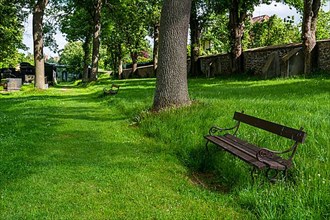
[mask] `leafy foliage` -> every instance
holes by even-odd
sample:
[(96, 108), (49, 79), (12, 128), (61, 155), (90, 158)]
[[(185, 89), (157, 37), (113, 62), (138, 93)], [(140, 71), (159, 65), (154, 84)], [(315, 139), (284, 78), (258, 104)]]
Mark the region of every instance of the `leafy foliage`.
[(208, 54), (225, 53), (229, 51), (230, 51), (230, 41), (228, 33), (228, 16), (225, 14), (220, 14), (212, 13), (209, 17), (209, 19), (204, 27), (202, 31), (202, 36), (201, 40), (202, 44), (202, 52), (201, 50), (202, 55)]
[(329, 39), (330, 37), (330, 11), (326, 12), (320, 9), (317, 23), (317, 27), (316, 36), (318, 40), (327, 39)]
[(248, 43), (248, 48), (260, 47), (267, 46), (284, 44), (291, 43), (296, 43), (300, 41), (300, 34), (298, 26), (289, 21), (285, 22), (280, 18), (273, 14), (269, 19), (262, 22), (258, 22), (251, 24), (251, 28), (248, 33), (250, 40)]
[(21, 10), (21, 6), (14, 1), (5, 0), (1, 0), (0, 3), (0, 9), (1, 13), (0, 26), (0, 66), (12, 66), (16, 64), (18, 59), (19, 54), (18, 53), (18, 49), (25, 49), (26, 47), (22, 42), (23, 38), (23, 34), (24, 28), (22, 24), (23, 20), (22, 14), (24, 13), (20, 14)]
[(153, 37), (155, 24), (156, 25), (160, 23), (160, 19), (161, 11), (163, 0), (150, 0), (146, 2), (145, 1), (146, 13), (147, 17), (146, 18), (146, 23), (148, 31), (148, 35), (152, 37)]
[(157, 4), (153, 1), (151, 2), (144, 0), (137, 0), (133, 1), (127, 0), (121, 1), (114, 1), (108, 6), (104, 12), (102, 29), (103, 33), (102, 37), (104, 46), (107, 46), (107, 59), (106, 63), (110, 64), (114, 70), (116, 70), (120, 60), (122, 60), (131, 53), (136, 53), (140, 55), (142, 51), (148, 51), (150, 46), (146, 38), (148, 34), (148, 27), (150, 27), (150, 21), (157, 18), (157, 13), (150, 15), (152, 4)]
[(139, 52), (145, 48), (146, 44), (145, 37), (147, 36), (146, 23), (147, 11), (144, 9), (146, 2), (145, 0), (137, 0), (133, 1), (129, 0), (123, 0), (112, 6), (116, 9), (113, 12), (113, 14), (115, 23), (122, 33), (123, 39), (127, 48), (131, 52)]
[(81, 40), (82, 42), (85, 38), (87, 34), (91, 35), (93, 28), (93, 27), (90, 21), (91, 17), (89, 13), (83, 8), (76, 7), (73, 11), (67, 13), (61, 20), (60, 28), (62, 32), (66, 34), (66, 38), (70, 41), (76, 41)]
[(59, 63), (65, 65), (67, 65), (69, 70), (76, 73), (82, 73), (83, 69), (83, 52), (82, 43), (78, 41), (76, 42), (72, 42), (67, 44), (64, 48), (61, 54), (61, 57)]

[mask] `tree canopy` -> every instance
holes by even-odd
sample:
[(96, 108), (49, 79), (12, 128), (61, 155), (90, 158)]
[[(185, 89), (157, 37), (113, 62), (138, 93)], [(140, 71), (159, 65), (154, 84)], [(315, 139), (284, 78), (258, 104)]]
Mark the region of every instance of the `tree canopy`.
[[(118, 77), (124, 63), (132, 63), (135, 72), (139, 58), (152, 57), (155, 69), (157, 68), (160, 14), (163, 4), (163, 0), (116, 0), (112, 1), (96, 0), (51, 0), (47, 1), (19, 0), (12, 1), (2, 0), (0, 4), (0, 8), (4, 15), (0, 21), (0, 64), (14, 66), (21, 58), (17, 49), (25, 49), (22, 42), (23, 22), (28, 12), (36, 12), (36, 9), (40, 9), (39, 23), (36, 27), (40, 26), (35, 33), (43, 33), (35, 36), (35, 43), (39, 43), (35, 50), (35, 62), (42, 57), (44, 46), (51, 46), (56, 49), (56, 45), (52, 41), (56, 28), (60, 28), (61, 32), (66, 34), (66, 38), (70, 43), (80, 41), (79, 47), (83, 48), (83, 64), (84, 80), (88, 80), (88, 66), (98, 66), (99, 59), (109, 68), (115, 71)], [(242, 51), (249, 48), (294, 42), (301, 42), (301, 36), (316, 36), (315, 39), (325, 39), (330, 37), (329, 31), (329, 12), (315, 10), (321, 1), (286, 0), (282, 1), (277, 0), (297, 9), (301, 13), (305, 13), (305, 20), (300, 24), (285, 21), (273, 15), (267, 21), (251, 23), (251, 14), (256, 6), (262, 3), (270, 4), (271, 0), (250, 0), (246, 1), (238, 0), (191, 0), (192, 4), (190, 20), (190, 40), (191, 72), (199, 68), (195, 63), (200, 55), (216, 53), (223, 53), (228, 52), (232, 54), (232, 69), (239, 72), (240, 58)], [(308, 18), (306, 7), (313, 10), (314, 17)], [(318, 19), (317, 23), (309, 28), (306, 24)], [(302, 34), (306, 30), (312, 30), (312, 34)], [(107, 51), (101, 57), (100, 51)], [(148, 49), (152, 46), (153, 50)]]
[(0, 21), (0, 66), (11, 66), (15, 65), (18, 60), (19, 52), (18, 54), (18, 49), (26, 49), (25, 45), (22, 42), (23, 38), (24, 26), (23, 27), (24, 16), (26, 15), (22, 9), (22, 5), (16, 1), (6, 0), (2, 0), (0, 3), (0, 10), (2, 14)]

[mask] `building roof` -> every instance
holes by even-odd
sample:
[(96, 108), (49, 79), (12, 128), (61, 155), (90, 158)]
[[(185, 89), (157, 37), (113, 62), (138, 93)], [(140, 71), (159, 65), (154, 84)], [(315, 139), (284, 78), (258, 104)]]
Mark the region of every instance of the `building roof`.
[(260, 15), (262, 16), (253, 17), (251, 20), (252, 23), (259, 23), (269, 20), (270, 17), (267, 15)]

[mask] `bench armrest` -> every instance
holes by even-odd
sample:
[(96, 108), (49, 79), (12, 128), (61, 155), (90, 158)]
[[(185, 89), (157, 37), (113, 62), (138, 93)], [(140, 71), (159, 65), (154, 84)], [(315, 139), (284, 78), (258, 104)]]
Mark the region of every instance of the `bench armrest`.
[(292, 165), (292, 158), (287, 159), (283, 159), (279, 157), (276, 158), (278, 152), (276, 151), (272, 151), (268, 149), (264, 148), (262, 148), (256, 153), (256, 157), (258, 161), (263, 162), (264, 162), (263, 158), (270, 160), (275, 160), (276, 162), (281, 164), (285, 166), (286, 168), (287, 169), (291, 167)]
[(270, 158), (270, 159), (274, 157), (275, 156), (275, 152), (274, 152), (270, 150), (265, 148), (261, 148), (261, 149), (257, 151), (256, 156), (256, 158), (260, 161), (262, 161), (261, 158)]
[(239, 124), (237, 124), (233, 127), (229, 128), (223, 128), (216, 126), (212, 126), (209, 130), (209, 134), (212, 135), (213, 135), (218, 132), (220, 133), (224, 131), (232, 130), (238, 127)]

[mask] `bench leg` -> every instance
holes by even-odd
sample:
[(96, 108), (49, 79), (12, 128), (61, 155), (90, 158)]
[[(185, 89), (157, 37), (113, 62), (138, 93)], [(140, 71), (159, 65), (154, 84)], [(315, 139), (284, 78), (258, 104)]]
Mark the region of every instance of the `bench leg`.
[(285, 181), (286, 180), (288, 175), (288, 169), (286, 169), (283, 171), (283, 175)]
[(205, 147), (207, 155), (208, 153), (209, 155), (209, 147), (208, 149), (209, 140), (207, 140)]
[(254, 166), (253, 166), (250, 173), (252, 181), (252, 184), (256, 183), (255, 182), (255, 178), (257, 175), (257, 168)]
[[(275, 183), (277, 181), (277, 177), (279, 173), (279, 170), (276, 170), (268, 168), (268, 170), (266, 172), (266, 176), (269, 181), (273, 183)], [(275, 173), (272, 175), (271, 176), (270, 171), (274, 171)]]

